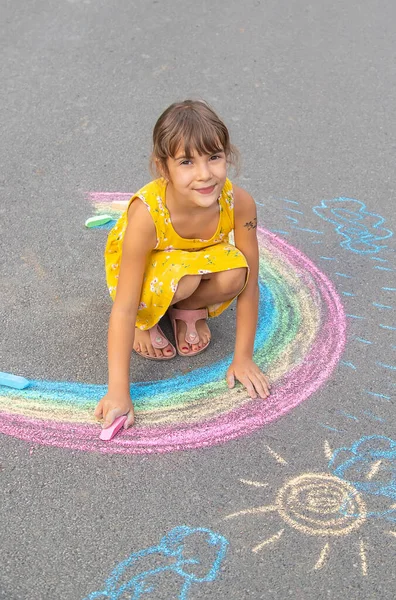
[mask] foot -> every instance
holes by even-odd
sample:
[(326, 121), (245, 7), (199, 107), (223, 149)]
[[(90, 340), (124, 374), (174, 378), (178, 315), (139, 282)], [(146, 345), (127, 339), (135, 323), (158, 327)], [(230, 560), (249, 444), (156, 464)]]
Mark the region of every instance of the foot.
[(187, 327), (185, 322), (181, 320), (177, 319), (176, 322), (178, 343), (181, 352), (185, 353), (187, 355), (191, 352), (195, 352), (199, 350), (208, 344), (211, 338), (211, 333), (209, 328), (205, 319), (198, 320), (196, 323), (196, 328), (199, 338), (199, 342), (194, 344), (188, 344), (185, 339)]
[(136, 327), (135, 328), (135, 332), (134, 343), (133, 347), (135, 351), (144, 356), (148, 356), (153, 358), (170, 357), (174, 352), (172, 347), (169, 343), (164, 349), (154, 348), (151, 341), (150, 334), (148, 330), (142, 330)]

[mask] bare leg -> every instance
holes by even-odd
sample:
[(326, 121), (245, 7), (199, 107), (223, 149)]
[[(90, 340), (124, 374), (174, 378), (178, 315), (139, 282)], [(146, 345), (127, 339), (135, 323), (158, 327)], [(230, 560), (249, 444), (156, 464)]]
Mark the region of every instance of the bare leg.
[[(204, 275), (193, 293), (182, 300), (177, 300), (174, 302), (175, 308), (186, 309), (198, 309), (206, 306), (223, 302), (235, 297), (243, 289), (246, 279), (247, 268), (239, 268), (221, 272)], [(199, 320), (196, 324), (197, 332), (200, 339), (198, 344), (189, 345), (185, 340), (186, 324), (179, 320), (177, 327), (178, 335), (178, 340), (181, 350), (187, 354), (190, 352), (190, 348), (195, 351), (203, 347), (210, 339), (210, 330), (205, 320)]]
[[(153, 348), (148, 330), (141, 330), (135, 326), (134, 349), (137, 351), (148, 356), (160, 358), (162, 356), (170, 356), (172, 353), (172, 349), (170, 345), (161, 350), (162, 349)], [(176, 292), (173, 298), (172, 304), (186, 298), (195, 292), (201, 282), (201, 275), (192, 275), (181, 278)], [(185, 351), (189, 352), (189, 345)]]

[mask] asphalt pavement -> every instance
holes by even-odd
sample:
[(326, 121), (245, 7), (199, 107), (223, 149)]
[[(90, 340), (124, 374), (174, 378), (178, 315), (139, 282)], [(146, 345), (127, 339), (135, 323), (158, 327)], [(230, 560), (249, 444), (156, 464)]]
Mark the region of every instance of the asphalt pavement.
[[(0, 370), (29, 378), (31, 386), (21, 391), (0, 387), (1, 566), (0, 598), (5, 600), (178, 599), (374, 600), (395, 598), (396, 519), (395, 340), (396, 323), (395, 190), (396, 5), (390, 0), (247, 1), (137, 0), (34, 0), (27, 2), (0, 0), (1, 193)], [(214, 338), (208, 351), (188, 361), (181, 357), (163, 364), (132, 358), (131, 385), (137, 408), (137, 426), (108, 442), (102, 442), (91, 412), (105, 389), (107, 373), (106, 335), (111, 303), (105, 285), (103, 254), (108, 228), (86, 229), (86, 218), (109, 211), (116, 217), (127, 197), (150, 180), (148, 166), (152, 126), (169, 103), (191, 97), (206, 99), (226, 122), (242, 158), (241, 172), (231, 178), (251, 193), (258, 204), (261, 303), (255, 358), (275, 382), (270, 400), (250, 402), (242, 388), (228, 392), (223, 377), (233, 349), (235, 308), (210, 322)]]

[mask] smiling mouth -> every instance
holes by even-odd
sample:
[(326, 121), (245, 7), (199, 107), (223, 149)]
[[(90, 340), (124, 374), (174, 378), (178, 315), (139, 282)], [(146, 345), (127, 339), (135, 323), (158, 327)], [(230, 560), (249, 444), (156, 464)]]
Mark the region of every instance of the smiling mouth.
[(196, 191), (202, 194), (210, 194), (214, 191), (215, 187), (215, 185), (212, 186), (203, 188), (196, 189)]

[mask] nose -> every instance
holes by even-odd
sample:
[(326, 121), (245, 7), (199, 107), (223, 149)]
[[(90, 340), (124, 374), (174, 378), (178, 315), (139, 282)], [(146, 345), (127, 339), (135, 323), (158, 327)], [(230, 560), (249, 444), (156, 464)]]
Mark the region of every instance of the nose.
[(198, 176), (199, 181), (207, 181), (211, 178), (211, 174), (209, 166), (207, 160), (203, 160), (198, 163), (197, 177)]

